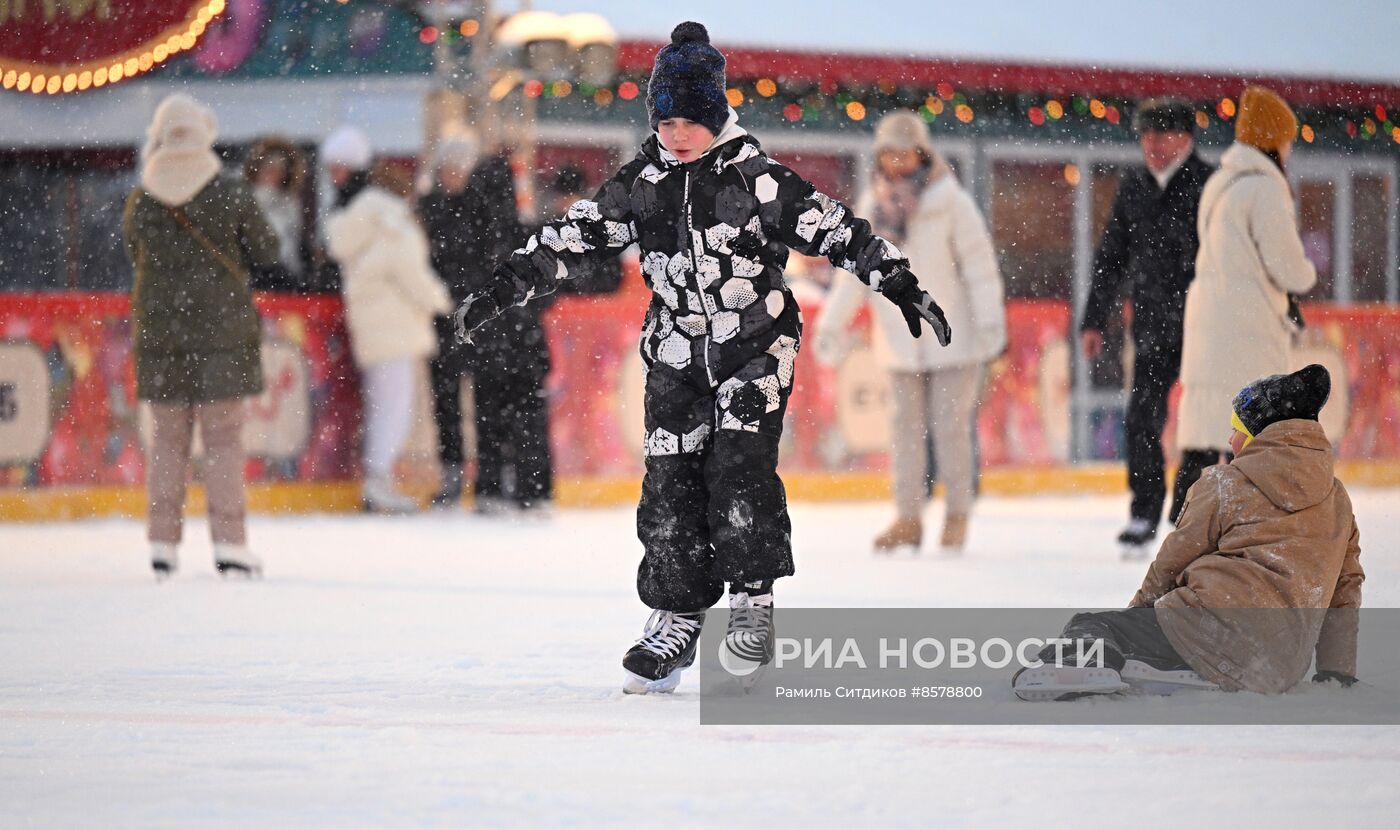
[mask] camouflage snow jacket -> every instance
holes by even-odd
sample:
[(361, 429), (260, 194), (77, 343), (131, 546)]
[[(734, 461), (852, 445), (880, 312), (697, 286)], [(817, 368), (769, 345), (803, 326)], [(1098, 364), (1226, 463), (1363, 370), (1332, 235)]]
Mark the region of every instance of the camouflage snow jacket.
[(800, 313), (783, 277), (789, 249), (825, 258), (876, 288), (909, 266), (896, 247), (873, 233), (868, 223), (762, 152), (759, 142), (731, 121), (709, 152), (691, 163), (682, 163), (650, 136), (635, 159), (604, 184), (593, 199), (576, 201), (564, 219), (548, 224), (498, 268), (489, 294), (502, 309), (550, 292), (588, 257), (615, 256), (634, 243), (640, 246), (643, 276), (654, 295), (646, 316), (641, 346), (643, 358), (679, 369), (698, 367), (713, 388), (756, 355), (772, 350), (781, 338), (790, 338), (794, 351), (802, 328)]

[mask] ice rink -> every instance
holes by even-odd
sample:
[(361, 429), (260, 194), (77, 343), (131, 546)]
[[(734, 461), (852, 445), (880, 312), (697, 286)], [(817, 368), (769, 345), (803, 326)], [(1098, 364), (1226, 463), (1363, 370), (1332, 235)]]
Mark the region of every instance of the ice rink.
[[(619, 661), (647, 619), (632, 587), (639, 550), (630, 509), (560, 511), (552, 519), (519, 524), (458, 514), (409, 517), (253, 517), (250, 540), (268, 564), (263, 583), (225, 583), (213, 573), (204, 521), (187, 527), (181, 574), (163, 585), (150, 578), (141, 523), (130, 520), (0, 526), (0, 821), (4, 827), (700, 826), (767, 827), (1392, 827), (1400, 801), (1400, 727), (701, 727), (694, 676), (673, 696), (623, 697)], [(803, 606), (1122, 606), (1135, 590), (1146, 565), (1120, 562), (1111, 542), (1126, 510), (1124, 498), (984, 499), (963, 557), (875, 560), (867, 545), (890, 516), (885, 506), (799, 504), (793, 509), (798, 575), (777, 585), (778, 609)], [(1353, 492), (1361, 527), (1368, 606), (1400, 606), (1400, 493), (1378, 490)]]

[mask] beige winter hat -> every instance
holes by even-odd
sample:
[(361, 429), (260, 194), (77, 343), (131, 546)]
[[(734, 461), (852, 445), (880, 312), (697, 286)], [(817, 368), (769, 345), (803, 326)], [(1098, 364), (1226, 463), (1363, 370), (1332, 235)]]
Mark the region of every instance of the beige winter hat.
[(219, 173), (222, 164), (212, 148), (217, 136), (217, 119), (212, 111), (187, 95), (178, 93), (166, 97), (157, 108), (147, 132), (147, 141), (143, 148), (142, 186), (156, 199), (169, 206), (184, 205)]
[(927, 125), (922, 118), (912, 111), (896, 110), (885, 115), (879, 122), (876, 128), (874, 141), (876, 153), (885, 150), (923, 150), (931, 159), (937, 155), (932, 143)]
[(470, 171), (474, 169), (480, 157), (480, 144), (474, 132), (468, 131), (460, 131), (444, 137), (440, 139), (432, 155), (432, 168), (436, 171), (448, 166), (463, 170)]

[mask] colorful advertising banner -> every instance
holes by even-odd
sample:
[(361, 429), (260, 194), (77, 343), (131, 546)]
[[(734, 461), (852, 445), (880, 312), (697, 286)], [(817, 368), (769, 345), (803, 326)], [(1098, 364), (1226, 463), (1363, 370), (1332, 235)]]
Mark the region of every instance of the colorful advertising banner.
[[(143, 481), (148, 420), (135, 398), (127, 299), (124, 295), (0, 294), (0, 488), (40, 488), (82, 485), (138, 484)], [(260, 295), (256, 301), (262, 318), (265, 391), (247, 402), (248, 477), (255, 482), (347, 481), (359, 476), (360, 387), (338, 298)], [(635, 476), (641, 472), (642, 368), (635, 343), (648, 295), (633, 267), (620, 294), (603, 297), (560, 297), (548, 314), (554, 369), (548, 380), (557, 473), (574, 479)], [(1069, 308), (1055, 301), (1014, 301), (1008, 308), (1009, 348), (990, 367), (978, 417), (979, 452), (984, 468), (1056, 465), (1069, 459), (1070, 401)], [(1310, 327), (1299, 346), (1298, 363), (1321, 362), (1333, 372), (1335, 392), (1322, 418), (1343, 460), (1400, 462), (1400, 308), (1318, 306), (1305, 309)], [(808, 356), (800, 360), (784, 441), (783, 468), (793, 472), (879, 471), (886, 469), (890, 419), (888, 382), (867, 348), (859, 345), (840, 368), (824, 367)], [(435, 437), (425, 388), (420, 390), (416, 429), (399, 471), (408, 479), (435, 479)], [(802, 297), (808, 321), (820, 314), (819, 298)]]

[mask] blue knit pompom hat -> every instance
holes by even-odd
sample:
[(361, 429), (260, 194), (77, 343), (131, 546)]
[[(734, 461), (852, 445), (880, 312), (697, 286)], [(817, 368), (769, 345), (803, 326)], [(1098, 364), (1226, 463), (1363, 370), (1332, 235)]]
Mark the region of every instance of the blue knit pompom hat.
[(647, 93), (647, 102), (651, 128), (655, 130), (662, 119), (683, 118), (700, 124), (718, 136), (728, 119), (724, 56), (710, 44), (708, 32), (703, 25), (695, 22), (683, 22), (672, 31), (670, 44), (662, 48), (657, 54)]

